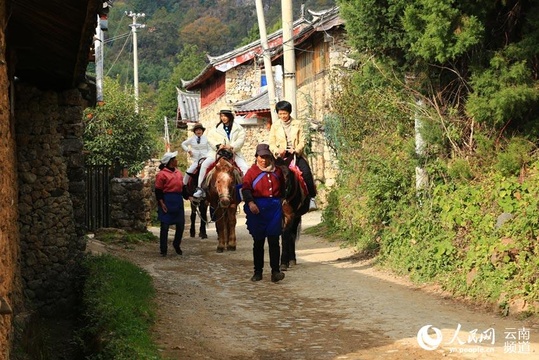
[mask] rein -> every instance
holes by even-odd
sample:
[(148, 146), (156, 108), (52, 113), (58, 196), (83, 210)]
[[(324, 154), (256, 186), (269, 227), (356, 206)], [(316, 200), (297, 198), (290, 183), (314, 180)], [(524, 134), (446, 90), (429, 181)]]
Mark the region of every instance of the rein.
[[(195, 212), (196, 212), (200, 219), (200, 221), (204, 222), (205, 224), (209, 224), (217, 222), (217, 221), (223, 219), (226, 214), (226, 212), (222, 212), (224, 213), (217, 219), (213, 220), (211, 220), (211, 216), (210, 214), (210, 219), (208, 222), (207, 220), (205, 221), (202, 217), (202, 215), (198, 206), (195, 207)], [(198, 204), (197, 202), (193, 202), (191, 203)]]

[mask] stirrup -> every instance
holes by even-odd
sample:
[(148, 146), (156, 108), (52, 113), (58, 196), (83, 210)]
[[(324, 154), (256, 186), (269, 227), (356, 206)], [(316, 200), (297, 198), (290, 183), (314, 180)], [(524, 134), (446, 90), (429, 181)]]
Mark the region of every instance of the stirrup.
[(309, 211), (314, 211), (318, 209), (316, 202), (314, 198), (310, 198), (309, 209)]

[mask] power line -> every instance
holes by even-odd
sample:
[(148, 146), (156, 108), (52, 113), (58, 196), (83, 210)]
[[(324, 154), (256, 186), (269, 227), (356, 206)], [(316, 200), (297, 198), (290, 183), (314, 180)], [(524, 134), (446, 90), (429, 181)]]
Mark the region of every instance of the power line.
[(112, 64), (106, 74), (107, 77), (108, 75), (119, 58), (122, 53), (123, 53), (125, 46), (127, 43), (131, 35), (131, 33), (128, 33), (128, 36), (127, 36), (125, 41)]

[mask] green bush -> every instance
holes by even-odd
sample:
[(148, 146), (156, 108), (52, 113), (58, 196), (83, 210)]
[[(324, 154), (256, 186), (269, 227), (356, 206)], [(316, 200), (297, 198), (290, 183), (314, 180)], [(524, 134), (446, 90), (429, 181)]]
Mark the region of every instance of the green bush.
[(505, 149), (497, 153), (497, 159), (496, 168), (503, 176), (519, 175), (520, 170), (526, 166), (527, 166), (531, 159), (530, 152), (533, 148), (533, 144), (522, 138), (515, 137), (510, 139)]
[(128, 168), (130, 174), (136, 174), (144, 167), (145, 163), (156, 151), (156, 145), (149, 131), (149, 119), (143, 112), (135, 113), (133, 96), (126, 93), (118, 82), (105, 77), (104, 91), (107, 102), (84, 110), (84, 133), (83, 137), (87, 163), (95, 165), (113, 164), (117, 158), (120, 164)]
[[(328, 203), (322, 215), (324, 232), (367, 254), (379, 254), (375, 263), (419, 282), (437, 284), (453, 294), (498, 307), (504, 315), (512, 302), (523, 300), (530, 305), (528, 312), (539, 312), (539, 275), (539, 248), (535, 245), (539, 228), (539, 161), (533, 158), (535, 146), (522, 135), (509, 137), (500, 152), (500, 134), (492, 123), (482, 124), (464, 118), (458, 109), (449, 106), (433, 108), (440, 103), (429, 102), (431, 114), (394, 87), (395, 83), (379, 80), (384, 70), (382, 65), (378, 74), (374, 74), (372, 64), (362, 64), (362, 70), (346, 81), (335, 102), (334, 114), (325, 116), (326, 137), (336, 152), (341, 170), (337, 182), (328, 195)], [(420, 110), (425, 120), (421, 132), (425, 141), (425, 153), (417, 156), (415, 146), (414, 113)], [(426, 172), (428, 180), (421, 190), (415, 187), (416, 167)]]

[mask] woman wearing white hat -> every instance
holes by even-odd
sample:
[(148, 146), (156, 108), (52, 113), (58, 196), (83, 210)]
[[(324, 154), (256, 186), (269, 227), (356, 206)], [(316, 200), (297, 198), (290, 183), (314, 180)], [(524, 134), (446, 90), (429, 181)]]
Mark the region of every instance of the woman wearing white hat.
[(156, 174), (155, 189), (155, 193), (158, 204), (158, 219), (160, 222), (160, 250), (161, 256), (166, 256), (168, 248), (168, 234), (170, 225), (175, 225), (175, 233), (173, 243), (173, 247), (178, 255), (182, 255), (181, 245), (185, 222), (184, 204), (183, 203), (184, 197), (182, 192), (183, 186), (183, 176), (181, 172), (177, 167), (177, 151), (165, 153), (161, 160), (160, 171)]

